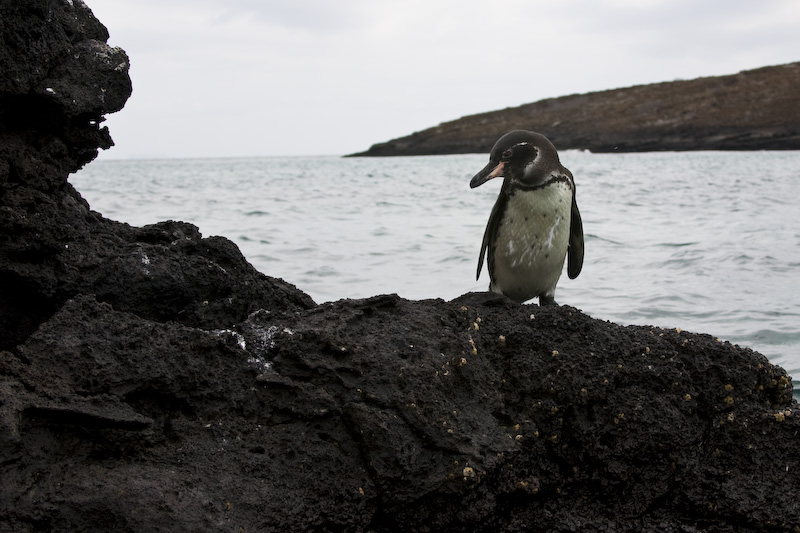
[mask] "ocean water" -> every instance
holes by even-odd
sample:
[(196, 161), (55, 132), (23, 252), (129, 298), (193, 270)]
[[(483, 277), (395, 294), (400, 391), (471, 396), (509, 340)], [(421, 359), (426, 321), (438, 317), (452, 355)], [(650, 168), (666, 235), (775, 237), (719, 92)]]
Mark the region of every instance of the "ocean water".
[[(69, 179), (94, 209), (107, 217), (139, 226), (173, 218), (197, 224), (204, 236), (223, 235), (236, 243), (249, 261), (261, 272), (290, 281), (320, 302), (392, 293), (411, 299), (440, 298), (449, 300), (469, 291), (486, 290), (489, 278), (485, 268), (479, 281), (474, 280), (484, 228), (501, 183), (499, 179), (470, 191), (468, 181), (488, 161), (488, 155), (468, 155), (382, 158), (298, 157), (174, 160), (102, 160), (91, 163)], [(583, 218), (586, 256), (582, 274), (574, 281), (563, 275), (556, 294), (557, 302), (580, 308), (591, 316), (622, 324), (653, 325), (709, 334), (758, 351), (800, 380), (800, 212), (796, 204), (800, 189), (800, 152), (726, 152), (602, 154), (565, 150), (560, 157), (576, 178), (578, 204)]]

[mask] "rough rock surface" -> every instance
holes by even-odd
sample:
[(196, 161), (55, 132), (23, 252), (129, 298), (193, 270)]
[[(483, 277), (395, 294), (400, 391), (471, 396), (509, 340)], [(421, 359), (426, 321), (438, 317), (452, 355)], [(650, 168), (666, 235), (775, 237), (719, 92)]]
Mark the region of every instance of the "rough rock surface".
[(196, 227), (186, 223), (168, 222), (137, 228), (105, 219), (93, 211), (67, 181), (68, 175), (96, 157), (98, 149), (113, 145), (107, 128), (99, 126), (104, 114), (120, 110), (132, 92), (125, 51), (107, 46), (108, 32), (81, 1), (1, 0), (0, 5), (0, 72), (4, 73), (0, 81), (0, 285), (4, 290), (0, 302), (0, 349), (11, 348), (23, 340), (68, 299), (80, 293), (92, 293), (115, 308), (160, 321), (172, 320), (198, 327), (223, 327), (244, 319), (258, 308), (288, 309), (313, 307), (313, 300), (290, 285), (256, 272), (229, 240), (214, 237), (203, 239)]
[(732, 75), (661, 83), (546, 99), (516, 107), (468, 116), (396, 139), (374, 145), (356, 156), (383, 156), (470, 153), (488, 153), (499, 136), (513, 129), (526, 129), (540, 132), (550, 138), (558, 149), (584, 149), (596, 152), (630, 152), (647, 151), (800, 149), (800, 62), (745, 71)]
[(494, 294), (472, 293), (453, 301), (409, 301), (390, 295), (318, 305), (292, 285), (256, 272), (228, 239), (203, 237), (189, 224), (170, 221), (138, 229), (102, 218), (67, 184), (67, 176), (112, 141), (99, 125), (103, 114), (120, 109), (130, 92), (125, 53), (105, 46), (106, 31), (81, 1), (0, 1), (0, 72), (9, 73), (0, 83), (0, 435), (0, 531), (710, 531), (800, 531), (800, 456), (797, 452), (800, 418), (787, 375), (759, 354), (704, 335), (647, 327), (624, 327), (593, 319), (570, 307), (520, 306)]
[(592, 319), (569, 307), (520, 306), (494, 295), (470, 294), (455, 301), (407, 301), (392, 295), (332, 303), (298, 313), (257, 312), (233, 331), (211, 332), (123, 313), (87, 294), (69, 301), (20, 346), (2, 355), (2, 485), (0, 527), (16, 530), (215, 531), (690, 531), (712, 529), (719, 531), (791, 531), (800, 525), (800, 455), (796, 453), (800, 424), (787, 375), (758, 354), (703, 335), (646, 327), (623, 327)]

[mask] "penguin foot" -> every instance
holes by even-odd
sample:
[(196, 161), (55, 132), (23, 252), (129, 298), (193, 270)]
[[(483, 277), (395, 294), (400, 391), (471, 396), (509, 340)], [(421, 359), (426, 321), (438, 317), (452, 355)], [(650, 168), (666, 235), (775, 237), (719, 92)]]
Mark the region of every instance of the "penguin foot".
[(544, 295), (540, 295), (539, 298), (539, 305), (542, 306), (558, 306), (558, 305), (553, 296)]

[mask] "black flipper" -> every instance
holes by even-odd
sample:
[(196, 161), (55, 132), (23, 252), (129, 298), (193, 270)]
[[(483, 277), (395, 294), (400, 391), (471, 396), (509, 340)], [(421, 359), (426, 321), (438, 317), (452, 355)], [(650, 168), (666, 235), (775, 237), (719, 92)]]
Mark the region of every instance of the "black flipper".
[(583, 233), (582, 220), (577, 206), (575, 194), (573, 192), (571, 211), (571, 216), (568, 251), (568, 266), (567, 271), (570, 279), (575, 279), (581, 271), (584, 257), (584, 237)]
[(491, 246), (496, 236), (497, 230), (506, 207), (508, 196), (506, 193), (506, 184), (504, 180), (503, 185), (489, 217), (485, 231), (481, 248), (476, 275), (476, 280), (479, 279), (485, 255), (489, 249), (488, 265), (490, 278), (492, 278), (491, 266), (492, 262), (491, 252)]

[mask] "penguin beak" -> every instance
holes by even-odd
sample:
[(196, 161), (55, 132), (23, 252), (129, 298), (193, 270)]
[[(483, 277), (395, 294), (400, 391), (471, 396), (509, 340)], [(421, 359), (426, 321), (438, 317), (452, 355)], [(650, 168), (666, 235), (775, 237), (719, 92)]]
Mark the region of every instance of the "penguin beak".
[(475, 188), (496, 177), (502, 176), (505, 162), (495, 163), (490, 161), (481, 171), (474, 176), (470, 182), (470, 188)]

